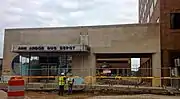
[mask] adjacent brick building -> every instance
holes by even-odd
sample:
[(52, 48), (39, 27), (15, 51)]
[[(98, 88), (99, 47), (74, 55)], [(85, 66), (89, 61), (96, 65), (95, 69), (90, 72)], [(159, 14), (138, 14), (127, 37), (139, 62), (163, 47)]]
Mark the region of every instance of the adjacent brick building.
[[(139, 23), (150, 23), (159, 22), (160, 30), (161, 49), (162, 66), (160, 67), (163, 67), (162, 76), (170, 76), (171, 73), (170, 72), (173, 67), (179, 68), (180, 67), (176, 67), (174, 63), (174, 60), (180, 57), (180, 45), (179, 41), (180, 35), (180, 0), (139, 0)], [(166, 81), (164, 81), (163, 84), (166, 85), (171, 84)], [(180, 72), (180, 68), (179, 71), (177, 68), (177, 72)]]

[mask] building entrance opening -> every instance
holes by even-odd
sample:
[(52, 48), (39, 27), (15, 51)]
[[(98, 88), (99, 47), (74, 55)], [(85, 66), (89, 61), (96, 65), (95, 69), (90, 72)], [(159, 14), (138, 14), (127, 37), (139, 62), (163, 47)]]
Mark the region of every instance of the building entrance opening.
[[(105, 76), (107, 77), (103, 79), (101, 78), (98, 80), (101, 82), (103, 82), (104, 79), (106, 81), (107, 79), (116, 80), (116, 77), (118, 78), (119, 76), (121, 79), (121, 80), (117, 80), (119, 82), (115, 82), (124, 85), (134, 84), (139, 82), (139, 80), (141, 80), (145, 86), (151, 86), (152, 84), (152, 79), (147, 79), (148, 77), (152, 77), (152, 54), (134, 54), (136, 53), (126, 54), (117, 53), (115, 54), (96, 54), (96, 76)], [(138, 81), (136, 81), (133, 79), (132, 78), (134, 77), (145, 77), (142, 79), (138, 79)], [(125, 80), (122, 80), (123, 78)], [(123, 81), (125, 82), (122, 82)]]
[[(176, 78), (180, 77), (180, 52), (178, 51), (170, 51), (170, 64), (171, 62), (170, 71), (170, 76), (172, 77), (176, 77), (174, 78), (178, 77)], [(171, 79), (171, 82), (170, 83), (172, 87), (176, 88), (180, 88), (180, 79)]]

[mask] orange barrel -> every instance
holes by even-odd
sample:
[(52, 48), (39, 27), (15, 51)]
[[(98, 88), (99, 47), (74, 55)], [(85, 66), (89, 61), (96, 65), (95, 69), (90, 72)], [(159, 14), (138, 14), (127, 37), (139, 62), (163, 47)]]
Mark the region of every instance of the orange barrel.
[(25, 93), (25, 91), (24, 84), (25, 86), (24, 81), (22, 78), (22, 77), (11, 77), (11, 78), (8, 82), (8, 99), (24, 99)]

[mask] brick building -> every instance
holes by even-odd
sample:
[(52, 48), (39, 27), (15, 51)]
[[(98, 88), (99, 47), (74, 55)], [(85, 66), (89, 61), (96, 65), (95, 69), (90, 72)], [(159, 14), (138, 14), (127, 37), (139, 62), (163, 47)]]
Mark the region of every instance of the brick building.
[[(139, 0), (139, 23), (153, 23), (157, 22), (159, 23), (160, 31), (161, 49), (161, 56), (162, 60), (161, 62), (163, 70), (161, 75), (164, 76), (170, 76), (171, 73), (170, 72), (173, 68), (177, 68), (177, 76), (179, 76), (180, 72), (178, 65), (175, 65), (175, 60), (180, 58), (180, 45), (179, 41), (180, 35), (180, 0)], [(162, 84), (166, 85), (170, 84), (167, 80), (162, 82), (164, 83)]]

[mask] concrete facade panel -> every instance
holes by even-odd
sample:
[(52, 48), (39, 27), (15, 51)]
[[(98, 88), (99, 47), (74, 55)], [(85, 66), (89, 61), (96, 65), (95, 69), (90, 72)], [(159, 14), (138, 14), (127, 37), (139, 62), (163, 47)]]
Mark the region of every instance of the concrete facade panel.
[[(161, 60), (160, 62), (161, 58), (158, 56), (161, 56), (161, 52), (159, 52), (157, 53), (152, 55), (152, 76), (155, 77), (161, 77)], [(152, 84), (152, 86), (160, 87), (161, 85), (161, 80), (157, 79), (153, 79)]]
[[(159, 28), (158, 25), (159, 24), (153, 25), (152, 24), (147, 26), (145, 25), (134, 26), (115, 28), (106, 28), (102, 30), (100, 29), (93, 30), (95, 29), (89, 29), (88, 31), (90, 38), (90, 45), (95, 53), (102, 53), (100, 52), (108, 53), (112, 52), (117, 53), (133, 53), (131, 52), (138, 53), (154, 53), (158, 51), (160, 51), (160, 42), (159, 38), (160, 36), (158, 32), (159, 32)], [(92, 34), (95, 33), (96, 33), (96, 35)]]

